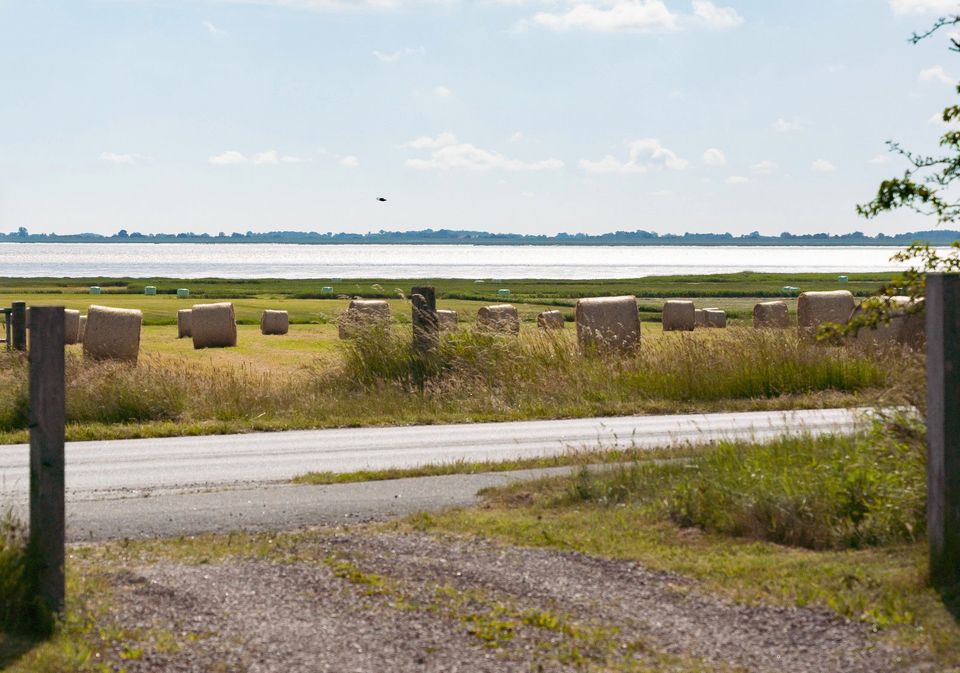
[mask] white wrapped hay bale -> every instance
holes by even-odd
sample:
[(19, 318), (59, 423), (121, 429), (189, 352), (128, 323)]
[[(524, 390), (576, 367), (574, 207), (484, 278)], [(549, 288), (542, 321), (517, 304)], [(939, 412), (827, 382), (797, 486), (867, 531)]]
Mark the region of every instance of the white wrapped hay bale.
[(289, 327), (289, 319), (288, 312), (284, 310), (264, 310), (261, 316), (260, 326), (262, 335), (284, 335), (288, 333)]
[(339, 339), (346, 339), (354, 338), (362, 332), (372, 329), (388, 329), (391, 317), (389, 303), (385, 300), (367, 300), (355, 299), (350, 302), (347, 310), (341, 314), (338, 324)]
[(704, 323), (705, 327), (718, 328), (726, 328), (726, 313), (724, 310), (717, 308), (708, 308), (703, 309)]
[(193, 305), (190, 317), (190, 328), (194, 349), (232, 347), (237, 345), (237, 328), (235, 318), (234, 306), (230, 301), (217, 303)]
[[(888, 307), (891, 313), (891, 320), (886, 323), (881, 322), (874, 327), (861, 327), (857, 333), (857, 342), (875, 346), (882, 345), (899, 344), (917, 348), (921, 346), (925, 339), (925, 319), (922, 313), (917, 312), (918, 307), (909, 296), (892, 296), (888, 302), (881, 298), (870, 298), (858, 305), (852, 314), (853, 319), (871, 306)], [(922, 304), (922, 299), (918, 301)]]
[(78, 342), (81, 343), (84, 341), (84, 337), (85, 333), (87, 317), (86, 315), (81, 315), (79, 319)]
[(564, 317), (561, 311), (557, 310), (548, 310), (540, 313), (537, 318), (538, 327), (543, 330), (564, 329)]
[(635, 296), (587, 298), (577, 300), (575, 315), (578, 342), (582, 351), (595, 350), (605, 352), (617, 351), (624, 352), (636, 349), (640, 342), (640, 326), (639, 313)]
[(693, 301), (683, 300), (670, 300), (664, 303), (662, 314), (662, 325), (664, 331), (692, 331), (695, 327), (695, 307)]
[(91, 305), (88, 310), (83, 339), (83, 354), (93, 359), (112, 359), (136, 363), (138, 357), (142, 317), (141, 310), (122, 309)]
[(178, 338), (186, 338), (191, 337), (191, 309), (181, 309), (177, 311), (177, 318)]
[(476, 325), (478, 330), (501, 334), (518, 335), (520, 330), (519, 315), (516, 308), (510, 304), (499, 304), (481, 307), (478, 311)]
[(66, 344), (75, 344), (80, 342), (80, 313), (78, 310), (64, 309), (64, 335)]
[(753, 309), (753, 325), (755, 329), (774, 328), (785, 328), (790, 326), (789, 310), (785, 301), (771, 301), (756, 304)]
[(797, 310), (799, 327), (803, 330), (813, 332), (823, 323), (833, 323), (846, 324), (850, 318), (855, 307), (855, 302), (852, 293), (846, 290), (815, 292), (804, 292), (799, 297)]
[(458, 325), (458, 315), (456, 310), (437, 310), (437, 314), (439, 325), (441, 331), (453, 331), (457, 329)]

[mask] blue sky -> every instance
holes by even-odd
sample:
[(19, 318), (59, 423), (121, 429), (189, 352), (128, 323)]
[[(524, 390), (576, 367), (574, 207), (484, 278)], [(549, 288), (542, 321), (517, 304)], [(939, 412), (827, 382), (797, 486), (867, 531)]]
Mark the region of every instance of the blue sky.
[(946, 0), (819, 0), (807, 3), (752, 0), (133, 0), (0, 1), (0, 232), (24, 226), (38, 232), (315, 230), (364, 232), (385, 229), (456, 228), (537, 233), (647, 229), (666, 232), (891, 232), (932, 226), (930, 220), (902, 213), (870, 222), (855, 217), (854, 204), (869, 199), (881, 179), (902, 172), (903, 163), (886, 155), (884, 140), (895, 139), (918, 150), (932, 150), (942, 129), (930, 119), (954, 99), (960, 58), (947, 50), (947, 34), (911, 47), (906, 38), (960, 4)]

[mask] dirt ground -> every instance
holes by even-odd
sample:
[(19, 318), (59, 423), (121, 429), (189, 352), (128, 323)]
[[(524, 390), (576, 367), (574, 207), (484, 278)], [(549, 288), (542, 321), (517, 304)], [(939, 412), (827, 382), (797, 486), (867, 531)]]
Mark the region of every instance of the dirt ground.
[(170, 561), (135, 566), (110, 576), (115, 592), (110, 621), (144, 636), (138, 646), (120, 645), (113, 655), (128, 673), (161, 671), (338, 672), (462, 671), (471, 673), (520, 671), (728, 671), (874, 673), (935, 670), (931, 664), (874, 639), (865, 625), (843, 620), (825, 610), (738, 605), (703, 591), (695, 582), (667, 573), (649, 571), (634, 563), (596, 558), (579, 553), (515, 548), (487, 542), (396, 532), (335, 531), (305, 538), (281, 557), (232, 558), (196, 565)]

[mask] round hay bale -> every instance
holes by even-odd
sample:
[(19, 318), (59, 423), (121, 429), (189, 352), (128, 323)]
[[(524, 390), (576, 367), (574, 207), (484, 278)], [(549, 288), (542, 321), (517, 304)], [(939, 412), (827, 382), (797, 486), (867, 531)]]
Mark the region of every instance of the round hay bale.
[(262, 335), (284, 335), (288, 333), (289, 327), (289, 318), (287, 310), (264, 310), (261, 316), (260, 326)]
[(798, 325), (803, 331), (814, 332), (822, 323), (833, 323), (846, 324), (854, 311), (855, 303), (852, 293), (846, 290), (818, 292), (803, 292), (798, 299)]
[(696, 324), (696, 310), (693, 302), (686, 300), (670, 300), (664, 303), (662, 314), (662, 323), (663, 331), (693, 331)]
[(726, 328), (726, 313), (724, 310), (717, 308), (708, 308), (703, 309), (704, 323), (706, 327), (717, 328)]
[(177, 311), (177, 318), (178, 338), (186, 338), (191, 337), (191, 319), (192, 309), (181, 309)]
[(548, 310), (540, 313), (537, 318), (538, 327), (543, 330), (564, 329), (564, 317), (561, 311), (557, 310)]
[(64, 335), (66, 344), (75, 344), (80, 342), (80, 313), (78, 310), (64, 309)]
[(354, 338), (360, 334), (373, 328), (384, 329), (389, 329), (391, 314), (389, 304), (386, 300), (369, 300), (353, 299), (349, 304), (347, 310), (342, 313), (338, 322), (338, 334), (340, 339), (347, 339)]
[(437, 315), (439, 324), (441, 331), (455, 331), (458, 327), (458, 313), (454, 310), (437, 310)]
[(78, 342), (81, 343), (84, 341), (84, 337), (85, 333), (87, 317), (86, 315), (81, 315), (79, 319)]
[[(925, 341), (925, 316), (914, 309), (919, 308), (909, 296), (892, 296), (888, 302), (878, 297), (865, 300), (854, 309), (851, 319), (859, 315), (871, 305), (882, 306), (887, 303), (892, 313), (890, 322), (878, 324), (874, 327), (864, 327), (859, 329), (856, 338), (859, 343), (873, 346), (893, 344), (901, 344), (915, 349), (921, 347)], [(922, 304), (922, 298), (918, 303)]]
[(577, 301), (575, 314), (578, 342), (582, 351), (595, 350), (603, 352), (626, 352), (637, 349), (640, 343), (640, 326), (639, 313), (635, 296), (587, 298)]
[(520, 330), (519, 315), (516, 308), (510, 304), (499, 304), (482, 307), (478, 310), (476, 324), (477, 330), (498, 334), (518, 335)]
[(756, 304), (753, 309), (753, 325), (755, 329), (774, 328), (786, 328), (791, 326), (788, 305), (783, 301), (771, 301)]
[(230, 301), (217, 303), (193, 305), (190, 317), (190, 328), (194, 349), (229, 347), (237, 346), (237, 328), (235, 318), (234, 306)]
[(83, 339), (83, 354), (93, 359), (111, 359), (136, 363), (139, 351), (142, 314), (140, 310), (114, 308), (92, 305), (88, 309)]

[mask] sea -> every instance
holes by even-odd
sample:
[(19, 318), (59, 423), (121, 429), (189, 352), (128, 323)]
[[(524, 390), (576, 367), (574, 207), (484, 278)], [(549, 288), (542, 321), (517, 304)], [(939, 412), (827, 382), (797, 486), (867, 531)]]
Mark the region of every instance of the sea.
[(900, 248), (890, 247), (756, 246), (590, 246), (355, 244), (317, 245), (283, 244), (194, 244), (0, 243), (0, 277), (47, 277), (298, 278), (344, 278), (583, 279), (639, 278), (649, 276), (727, 273), (744, 271), (798, 273), (809, 272), (855, 273), (896, 271), (904, 266), (889, 260)]

